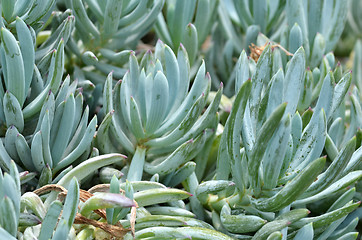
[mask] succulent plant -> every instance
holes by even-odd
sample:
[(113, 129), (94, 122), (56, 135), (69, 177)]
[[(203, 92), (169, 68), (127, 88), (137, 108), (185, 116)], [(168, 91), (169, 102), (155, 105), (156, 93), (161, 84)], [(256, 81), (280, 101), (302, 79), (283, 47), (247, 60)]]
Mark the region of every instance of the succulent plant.
[(256, 43), (256, 39), (259, 33), (262, 33), (269, 36), (273, 39), (277, 38), (281, 31), (281, 26), (283, 26), (285, 16), (284, 9), (287, 1), (272, 1), (274, 2), (262, 1), (257, 2), (251, 1), (242, 1), (228, 0), (226, 1), (221, 1), (218, 11), (222, 28), (239, 53), (243, 48), (247, 50), (251, 43)]
[(89, 154), (90, 146), (96, 127), (96, 117), (88, 124), (88, 108), (83, 112), (83, 97), (80, 89), (76, 89), (76, 82), (70, 83), (69, 75), (62, 84), (64, 61), (64, 34), (71, 29), (74, 17), (68, 16), (63, 21), (56, 34), (49, 38), (35, 51), (35, 43), (31, 37), (31, 29), (18, 17), (15, 22), (19, 45), (11, 32), (3, 27), (1, 31), (2, 72), (5, 85), (0, 87), (1, 104), (0, 115), (3, 139), (0, 139), (1, 167), (8, 172), (11, 159), (15, 160), (20, 169), (41, 173), (36, 184), (40, 186), (51, 182), (55, 173), (69, 166), (84, 153), (86, 159)]
[[(156, 20), (164, 4), (164, 0), (130, 1), (93, 1), (67, 0), (67, 1), (58, 2), (59, 7), (67, 9), (64, 13), (58, 13), (54, 14), (53, 25), (59, 25), (63, 15), (69, 14), (73, 14), (77, 20), (74, 29), (69, 33), (70, 37), (69, 42), (67, 42), (67, 59), (65, 66), (68, 72), (73, 78), (78, 80), (78, 87), (82, 88), (86, 102), (90, 109), (90, 114), (97, 114), (102, 104), (101, 99), (104, 84), (104, 80), (107, 74), (112, 71), (115, 79), (122, 78), (126, 71), (126, 66), (131, 50), (137, 46), (139, 40), (148, 33)], [(105, 116), (97, 115), (101, 119)], [(145, 52), (141, 48), (140, 52)]]
[[(34, 67), (35, 59), (34, 42), (32, 41), (31, 32), (23, 21), (19, 18), (16, 19), (16, 28), (18, 32), (19, 46), (13, 34), (8, 30), (4, 28), (1, 29), (1, 56), (2, 75), (4, 83), (4, 87), (1, 85), (0, 93), (2, 109), (0, 114), (1, 118), (2, 131), (1, 135), (3, 136), (5, 130), (12, 125), (17, 126), (22, 133), (24, 126), (24, 121), (39, 111), (46, 96), (51, 89), (54, 93), (58, 90), (63, 72), (64, 42), (60, 41), (56, 51), (48, 54), (48, 64), (42, 69), (45, 76), (45, 70), (47, 74), (46, 81), (43, 82), (43, 78), (38, 68)], [(27, 98), (30, 89), (30, 96)], [(55, 71), (58, 67), (60, 71)]]
[(44, 24), (48, 19), (50, 17), (51, 11), (54, 8), (56, 1), (54, 0), (47, 1), (41, 0), (39, 1), (6, 1), (2, 3), (1, 10), (3, 18), (1, 20), (1, 27), (15, 27), (16, 22), (16, 18), (21, 18), (27, 24), (31, 26), (34, 32), (32, 33), (38, 32), (43, 28)]
[[(2, 128), (2, 137), (4, 129), (13, 125), (17, 127), (21, 133), (24, 127), (24, 122), (29, 121), (34, 115), (38, 114), (42, 106), (47, 95), (51, 90), (55, 95), (59, 89), (63, 75), (64, 69), (64, 46), (69, 36), (69, 32), (75, 19), (71, 15), (64, 19), (61, 25), (53, 35), (42, 43), (38, 48), (36, 42), (37, 36), (34, 29), (19, 17), (9, 25), (14, 33), (4, 27), (1, 30), (1, 66), (3, 83), (0, 90), (1, 101), (2, 105), (5, 103), (5, 94), (8, 104), (0, 112)], [(14, 109), (12, 113), (4, 110), (8, 108)]]
[(225, 89), (224, 93), (229, 97), (235, 95), (234, 89), (235, 77), (235, 65), (237, 57), (243, 49), (249, 54), (249, 45), (257, 43), (258, 34), (263, 33), (272, 38), (273, 40), (278, 38), (284, 25), (285, 19), (285, 1), (274, 1), (270, 2), (264, 1), (257, 2), (251, 1), (236, 1), (228, 0), (220, 2), (218, 9), (219, 24), (213, 28), (212, 35), (211, 46), (206, 56), (208, 69), (212, 78), (213, 87), (217, 87), (221, 81), (225, 84)]
[[(11, 1), (2, 0), (0, 4), (0, 158), (0, 239), (252, 239), (296, 239), (357, 239), (360, 229), (362, 190), (362, 119), (360, 18), (358, 14), (360, 0), (340, 1), (246, 1), (106, 0)], [(349, 63), (344, 57), (351, 53), (353, 47)]]
[(336, 1), (332, 6), (323, 1), (298, 1), (296, 4), (291, 1), (287, 1), (286, 8), (287, 18), (287, 22), (289, 26), (289, 33), (287, 37), (281, 39), (281, 45), (285, 46), (292, 54), (301, 44), (305, 47), (308, 64), (312, 69), (320, 64), (323, 56), (334, 49), (343, 31), (346, 20), (347, 20), (348, 4), (342, 1)]
[[(119, 152), (126, 151), (133, 154), (127, 177), (131, 181), (142, 180), (143, 169), (150, 175), (157, 174), (161, 176), (173, 173), (181, 165), (192, 159), (211, 133), (209, 129), (214, 128), (217, 121), (216, 111), (221, 97), (221, 89), (202, 116), (200, 116), (205, 106), (210, 87), (210, 78), (205, 72), (205, 64), (201, 65), (189, 91), (190, 78), (189, 69), (190, 69), (186, 50), (181, 46), (178, 52), (177, 58), (168, 46), (159, 41), (154, 55), (150, 52), (146, 53), (139, 65), (135, 56), (131, 54), (129, 62), (130, 69), (121, 81), (116, 84), (112, 92), (112, 72), (107, 78), (103, 98), (105, 102), (103, 109), (107, 114), (99, 127), (96, 138), (97, 146), (101, 153)], [(161, 158), (166, 154), (171, 154), (165, 159)], [(154, 161), (149, 163), (148, 156)]]
[[(111, 70), (116, 78), (122, 77), (125, 73), (123, 66), (127, 61), (130, 51), (124, 49), (136, 46), (138, 41), (149, 31), (155, 21), (163, 6), (164, 0), (128, 1), (93, 1), (67, 0), (65, 3), (66, 7), (72, 9), (73, 14), (77, 19), (75, 29), (67, 46), (76, 57), (75, 62), (81, 60), (80, 67), (87, 66), (92, 66), (102, 73), (107, 75)], [(95, 82), (100, 81), (104, 82), (103, 77), (98, 77), (87, 69), (82, 68), (87, 78)]]
[(81, 92), (75, 93), (75, 84), (69, 85), (69, 77), (67, 77), (62, 85), (60, 90), (55, 99), (53, 92), (48, 95), (40, 112), (39, 117), (33, 134), (29, 136), (21, 134), (15, 125), (10, 126), (7, 131), (4, 139), (3, 164), (7, 166), (10, 159), (14, 159), (23, 168), (29, 171), (37, 172), (46, 174), (47, 178), (46, 182), (40, 183), (40, 186), (51, 182), (54, 174), (74, 163), (74, 161), (81, 157), (85, 159), (89, 156), (91, 148), (90, 147), (96, 129), (97, 119), (95, 115), (88, 124), (88, 107), (83, 111), (83, 98)]
[[(270, 3), (257, 4), (256, 7), (249, 1), (225, 1), (219, 8), (219, 13), (222, 25), (214, 29), (213, 38), (213, 46), (207, 54), (208, 68), (212, 77), (214, 88), (222, 80), (225, 84), (225, 94), (228, 96), (234, 96), (233, 87), (235, 82), (236, 70), (235, 64), (236, 62), (235, 57), (244, 48), (248, 54), (251, 50), (251, 58), (254, 51), (258, 56), (262, 52), (265, 46), (270, 42), (280, 51), (284, 68), (288, 58), (301, 46), (305, 48), (307, 66), (313, 69), (320, 66), (324, 55), (329, 54), (335, 47), (343, 31), (345, 23), (347, 19), (348, 5), (343, 3), (343, 1), (335, 1), (332, 7), (323, 1), (274, 1)], [(241, 30), (237, 32), (231, 23), (232, 19)]]
[(354, 35), (361, 36), (362, 25), (360, 16), (357, 11), (360, 6), (361, 6), (361, 2), (357, 0), (351, 0), (350, 2), (349, 0), (348, 17), (348, 24), (351, 28), (352, 31), (350, 33)]
[[(21, 195), (21, 179), (15, 164), (12, 160), (10, 167), (10, 172), (4, 174), (0, 173), (1, 183), (1, 219), (0, 236), (4, 239), (10, 239), (35, 237), (34, 232), (35, 230), (39, 236), (39, 239), (47, 239), (51, 236), (56, 224), (61, 210), (63, 206), (60, 201), (53, 202), (48, 209), (45, 206), (40, 198), (34, 192), (27, 192)], [(69, 194), (65, 201), (64, 209), (61, 220), (56, 229), (53, 239), (63, 239), (67, 236), (75, 217), (74, 211), (78, 205), (78, 198), (79, 190), (77, 182), (74, 180), (68, 190), (73, 194)], [(32, 229), (33, 226), (37, 226), (37, 230)], [(17, 230), (19, 229), (24, 229), (21, 231)]]
[[(205, 41), (210, 32), (212, 26), (214, 22), (218, 5), (218, 1), (202, 0), (199, 1), (192, 1), (186, 4), (180, 1), (166, 1), (165, 8), (165, 13), (159, 15), (155, 26), (155, 28), (157, 35), (160, 39), (174, 50), (174, 52), (177, 52), (181, 42), (186, 49), (188, 53), (190, 64), (192, 67), (201, 46)], [(180, 29), (184, 29), (184, 31), (180, 31)]]
[[(195, 191), (200, 202), (206, 205), (209, 210), (219, 211), (219, 220), (225, 231), (237, 234), (255, 232), (253, 239), (261, 239), (274, 231), (284, 231), (289, 234), (310, 222), (336, 215), (335, 220), (354, 210), (359, 204), (347, 204), (351, 197), (334, 211), (328, 212), (316, 218), (305, 218), (309, 212), (299, 207), (317, 202), (328, 197), (357, 181), (362, 176), (359, 170), (353, 171), (359, 164), (362, 159), (358, 148), (355, 152), (356, 138), (349, 140), (341, 150), (336, 150), (333, 161), (322, 174), (327, 159), (320, 157), (325, 145), (327, 133), (327, 124), (343, 100), (351, 81), (351, 73), (345, 74), (334, 88), (333, 83), (333, 73), (327, 73), (324, 79), (320, 96), (307, 121), (296, 112), (301, 95), (300, 90), (303, 86), (305, 67), (305, 57), (303, 49), (298, 50), (288, 64), (285, 76), (280, 69), (271, 77), (273, 67), (271, 46), (267, 46), (257, 62), (254, 74), (249, 73), (248, 61), (240, 61), (239, 72), (236, 78), (236, 89), (240, 88), (234, 102), (233, 107), (224, 129), (220, 142), (216, 172), (216, 180), (208, 181), (200, 184)], [(326, 226), (327, 221), (320, 225), (314, 222), (316, 233)], [(245, 221), (252, 222), (250, 227), (246, 224), (236, 224)], [(350, 209), (343, 215), (339, 214), (346, 208)], [(274, 212), (281, 216), (270, 215), (266, 212)], [(231, 207), (235, 210), (239, 214), (232, 214)], [(241, 59), (245, 59), (246, 54), (242, 52)], [(290, 230), (285, 227), (292, 223)], [(267, 225), (265, 220), (272, 221)], [(231, 172), (232, 179), (228, 179)], [(277, 229), (272, 227), (278, 225)]]
[[(90, 159), (81, 166), (66, 174), (60, 180), (61, 185), (53, 184), (44, 186), (32, 192), (27, 192), (21, 195), (21, 186), (19, 174), (13, 161), (11, 163), (10, 173), (0, 174), (2, 194), (1, 199), (1, 208), (2, 214), (0, 232), (1, 238), (12, 239), (18, 238), (23, 239), (33, 238), (34, 239), (64, 239), (71, 235), (82, 235), (85, 233), (80, 229), (76, 230), (73, 226), (73, 223), (83, 224), (85, 227), (94, 226), (118, 237), (124, 236), (131, 229), (125, 229), (120, 226), (113, 226), (102, 222), (97, 218), (91, 217), (91, 213), (94, 211), (101, 217), (105, 218), (106, 214), (105, 208), (124, 208), (128, 212), (128, 207), (135, 207), (135, 201), (121, 194), (120, 190), (116, 193), (101, 193), (94, 195), (92, 190), (86, 191), (80, 189), (77, 181), (74, 176), (74, 172), (79, 172), (80, 170), (96, 168), (101, 164), (112, 162), (125, 156), (119, 155), (110, 155), (96, 158), (97, 159)], [(47, 204), (47, 200), (54, 197), (52, 194), (47, 197), (45, 201), (38, 196), (53, 190), (60, 192), (58, 199)], [(135, 196), (142, 204), (142, 193), (141, 197)], [(77, 174), (81, 180), (81, 175)], [(100, 160), (104, 160), (100, 164)], [(93, 189), (97, 189), (96, 185)]]

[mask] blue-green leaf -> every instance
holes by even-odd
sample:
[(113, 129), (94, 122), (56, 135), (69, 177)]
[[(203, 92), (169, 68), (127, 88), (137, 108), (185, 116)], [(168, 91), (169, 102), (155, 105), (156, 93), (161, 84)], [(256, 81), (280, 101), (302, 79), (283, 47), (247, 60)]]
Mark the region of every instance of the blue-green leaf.
[(305, 71), (305, 53), (303, 48), (301, 46), (295, 53), (293, 57), (290, 61), (288, 65), (284, 79), (283, 102), (287, 102), (288, 104), (285, 111), (285, 114), (289, 114), (293, 116), (296, 110), (300, 97), (301, 90), (303, 86), (304, 75)]
[(1, 35), (2, 45), (0, 45), (4, 48), (5, 58), (5, 62), (1, 65), (6, 66), (5, 85), (8, 91), (10, 91), (18, 100), (21, 107), (25, 100), (25, 82), (24, 63), (21, 51), (18, 45), (17, 41), (10, 31), (4, 28), (1, 28)]

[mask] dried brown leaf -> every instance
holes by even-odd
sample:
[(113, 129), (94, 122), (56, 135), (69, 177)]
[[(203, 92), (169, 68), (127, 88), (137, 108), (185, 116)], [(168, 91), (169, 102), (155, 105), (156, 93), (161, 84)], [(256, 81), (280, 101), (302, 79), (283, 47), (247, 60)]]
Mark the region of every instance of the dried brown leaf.
[[(263, 46), (257, 46), (254, 44), (252, 42), (250, 46), (249, 44), (250, 53), (250, 57), (256, 62), (257, 62), (260, 56), (267, 45), (269, 43), (267, 43)], [(276, 47), (280, 48), (283, 52), (285, 52), (287, 56), (293, 56), (293, 54), (289, 52), (279, 44), (274, 44), (270, 46), (272, 47), (272, 49), (276, 48)]]
[(55, 184), (48, 184), (50, 185), (46, 185), (40, 188), (33, 191), (35, 194), (40, 195), (41, 195), (48, 192), (53, 191), (64, 192), (66, 193), (67, 191), (63, 186)]
[(87, 218), (82, 215), (78, 213), (77, 212), (74, 223), (77, 224), (84, 224), (91, 225), (95, 227), (100, 228), (118, 239), (123, 239), (124, 235), (128, 232), (130, 231), (130, 229), (126, 229), (121, 226), (120, 224), (114, 225), (109, 224), (105, 222), (101, 222), (91, 219)]

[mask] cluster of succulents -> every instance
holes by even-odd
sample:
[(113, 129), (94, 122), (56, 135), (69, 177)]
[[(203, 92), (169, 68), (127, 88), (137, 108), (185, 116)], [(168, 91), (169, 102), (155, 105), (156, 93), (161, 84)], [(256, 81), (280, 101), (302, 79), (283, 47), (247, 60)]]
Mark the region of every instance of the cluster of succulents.
[[(0, 239), (70, 239), (203, 239), (300, 240), (315, 239), (342, 240), (357, 239), (361, 231), (362, 171), (362, 22), (359, 12), (362, 0), (280, 0), (276, 1), (224, 0), (41, 0), (21, 1), (1, 0), (0, 5), (0, 204)], [(352, 46), (344, 47), (342, 55), (339, 47), (352, 42)]]

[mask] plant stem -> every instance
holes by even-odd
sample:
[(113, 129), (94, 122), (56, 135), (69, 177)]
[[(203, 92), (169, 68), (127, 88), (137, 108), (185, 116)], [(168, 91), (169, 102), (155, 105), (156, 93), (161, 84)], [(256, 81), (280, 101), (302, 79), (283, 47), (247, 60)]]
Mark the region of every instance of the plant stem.
[(128, 181), (140, 181), (142, 178), (144, 164), (145, 158), (146, 148), (145, 148), (141, 146), (137, 146), (136, 151), (132, 159), (129, 170), (127, 176)]

